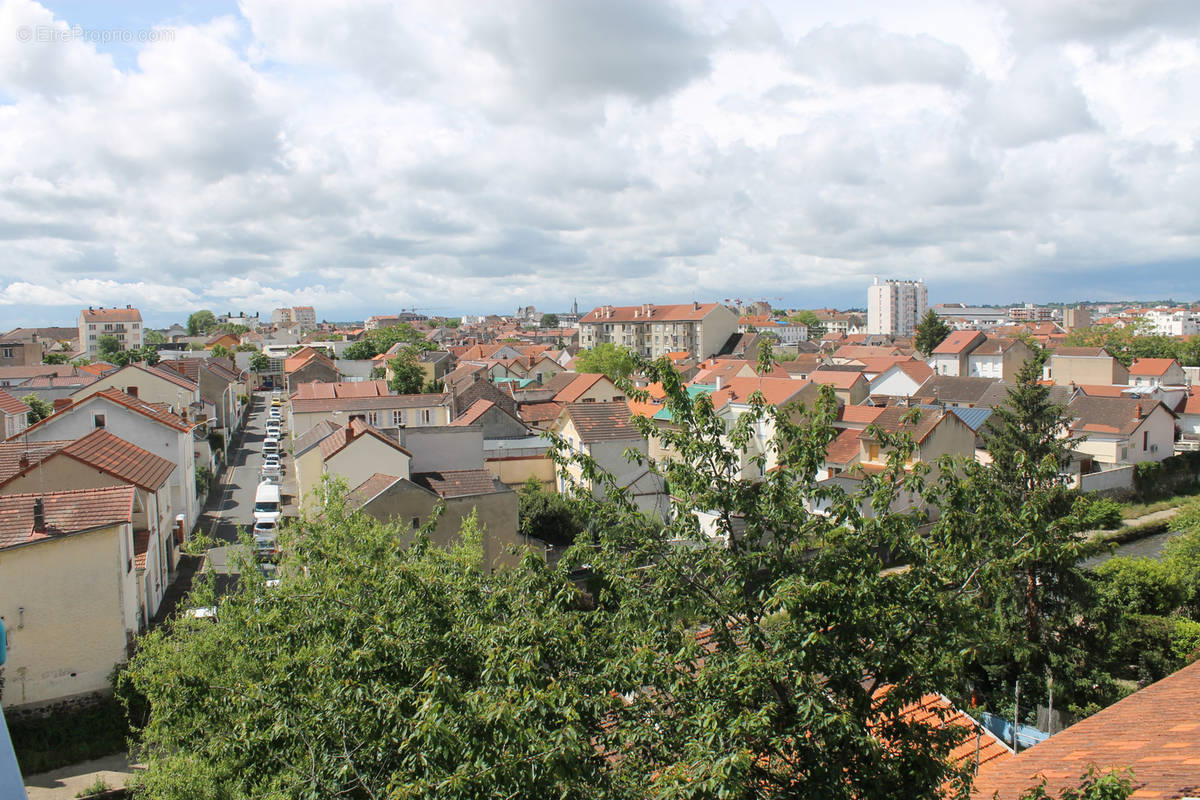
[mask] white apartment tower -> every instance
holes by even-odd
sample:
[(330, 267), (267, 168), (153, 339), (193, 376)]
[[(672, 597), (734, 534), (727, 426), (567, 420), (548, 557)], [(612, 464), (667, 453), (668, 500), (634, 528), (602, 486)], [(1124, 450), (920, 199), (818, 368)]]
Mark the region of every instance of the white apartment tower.
[(881, 282), (877, 277), (868, 290), (868, 314), (867, 333), (907, 337), (913, 335), (916, 327), (928, 307), (927, 288), (922, 280), (888, 280)]

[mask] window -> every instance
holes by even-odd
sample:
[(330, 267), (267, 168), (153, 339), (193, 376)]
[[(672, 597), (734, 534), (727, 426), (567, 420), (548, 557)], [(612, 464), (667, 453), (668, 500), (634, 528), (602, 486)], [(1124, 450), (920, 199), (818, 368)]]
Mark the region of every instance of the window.
[(370, 425), (375, 427), (379, 427), (379, 415), (377, 411), (369, 411), (367, 415), (367, 420)]
[(401, 410), (392, 410), (392, 426), (397, 427), (404, 425), (404, 412)]
[(106, 420), (104, 414), (93, 414), (94, 428), (106, 428)]
[(414, 529), (420, 527), (420, 521), (419, 517), (412, 517), (411, 524)]
[(1148, 437), (1148, 431), (1143, 431), (1143, 450), (1147, 450), (1149, 448)]
[(430, 424), (432, 421), (432, 410), (428, 409), (422, 409), (422, 424)]
[(14, 348), (9, 347), (5, 347), (2, 351), (2, 356), (5, 358), (12, 358), (14, 353)]

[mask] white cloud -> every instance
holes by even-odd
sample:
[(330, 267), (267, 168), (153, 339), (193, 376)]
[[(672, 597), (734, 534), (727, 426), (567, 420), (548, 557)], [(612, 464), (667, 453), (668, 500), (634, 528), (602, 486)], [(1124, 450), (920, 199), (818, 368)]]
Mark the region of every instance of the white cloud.
[[(205, 305), (267, 311), (275, 305), (312, 304), (322, 316), (350, 318), (407, 306), (465, 310), (625, 300), (780, 296), (795, 304), (860, 303), (871, 274), (924, 276), (939, 285), (994, 300), (1016, 290), (1014, 276), (1053, 276), (1040, 286), (1067, 298), (1081, 293), (1076, 277), (1096, 268), (1191, 259), (1198, 245), (1196, 132), (1200, 119), (1200, 46), (1191, 4), (1092, 3), (1073, 18), (1066, 3), (998, 2), (886, 4), (857, 0), (826, 9), (767, 1), (731, 5), (681, 0), (684, 5), (516, 0), (482, 6), (462, 0), (292, 4), (271, 0), (242, 0), (237, 16), (185, 21), (167, 7), (173, 38), (139, 48), (134, 66), (117, 68), (110, 56), (85, 40), (26, 44), (0, 37), (0, 220), (7, 258), (0, 270), (0, 300), (13, 322), (36, 321), (39, 307), (136, 303), (173, 311)], [(0, 4), (0, 25), (70, 25), (32, 1)], [(1181, 271), (1183, 293), (1198, 294)]]

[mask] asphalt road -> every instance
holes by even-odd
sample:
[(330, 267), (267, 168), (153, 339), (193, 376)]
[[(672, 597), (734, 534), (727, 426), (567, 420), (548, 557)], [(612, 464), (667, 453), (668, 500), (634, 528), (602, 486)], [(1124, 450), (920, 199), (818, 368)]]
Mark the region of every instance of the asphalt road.
[[(236, 449), (231, 450), (228, 464), (208, 504), (210, 520), (207, 533), (222, 542), (237, 542), (239, 527), (249, 529), (253, 523), (254, 496), (259, 482), (262, 462), (262, 443), (265, 438), (265, 428), (271, 397), (271, 392), (257, 392), (254, 397), (252, 409), (242, 438)], [(292, 459), (284, 452), (281, 459), (285, 469), (281, 490), (286, 501), (295, 497), (296, 487)], [(284, 450), (288, 441), (287, 409), (284, 405)], [(285, 515), (291, 503), (285, 502)]]

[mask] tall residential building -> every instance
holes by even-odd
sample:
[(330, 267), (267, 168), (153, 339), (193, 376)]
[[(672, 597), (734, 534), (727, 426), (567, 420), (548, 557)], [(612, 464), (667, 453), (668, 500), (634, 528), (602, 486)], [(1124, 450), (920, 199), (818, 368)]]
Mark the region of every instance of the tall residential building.
[(867, 333), (908, 337), (912, 336), (918, 323), (928, 308), (927, 288), (922, 280), (887, 280), (881, 283), (877, 277), (868, 290), (868, 316)]
[(605, 342), (627, 347), (644, 356), (656, 358), (671, 352), (687, 352), (699, 359), (715, 355), (737, 330), (738, 317), (728, 308), (718, 303), (696, 303), (659, 306), (648, 303), (638, 306), (617, 307), (606, 305), (594, 309), (580, 320), (580, 346), (589, 349)]
[(142, 320), (139, 310), (128, 305), (123, 308), (102, 308), (90, 307), (81, 311), (78, 322), (79, 348), (90, 358), (94, 358), (99, 352), (98, 340), (101, 336), (110, 335), (116, 337), (121, 350), (129, 350), (142, 347), (144, 343)]
[(290, 327), (297, 324), (302, 330), (312, 330), (316, 328), (315, 309), (310, 306), (299, 306), (288, 308), (277, 308), (273, 310), (270, 323), (276, 327)]

